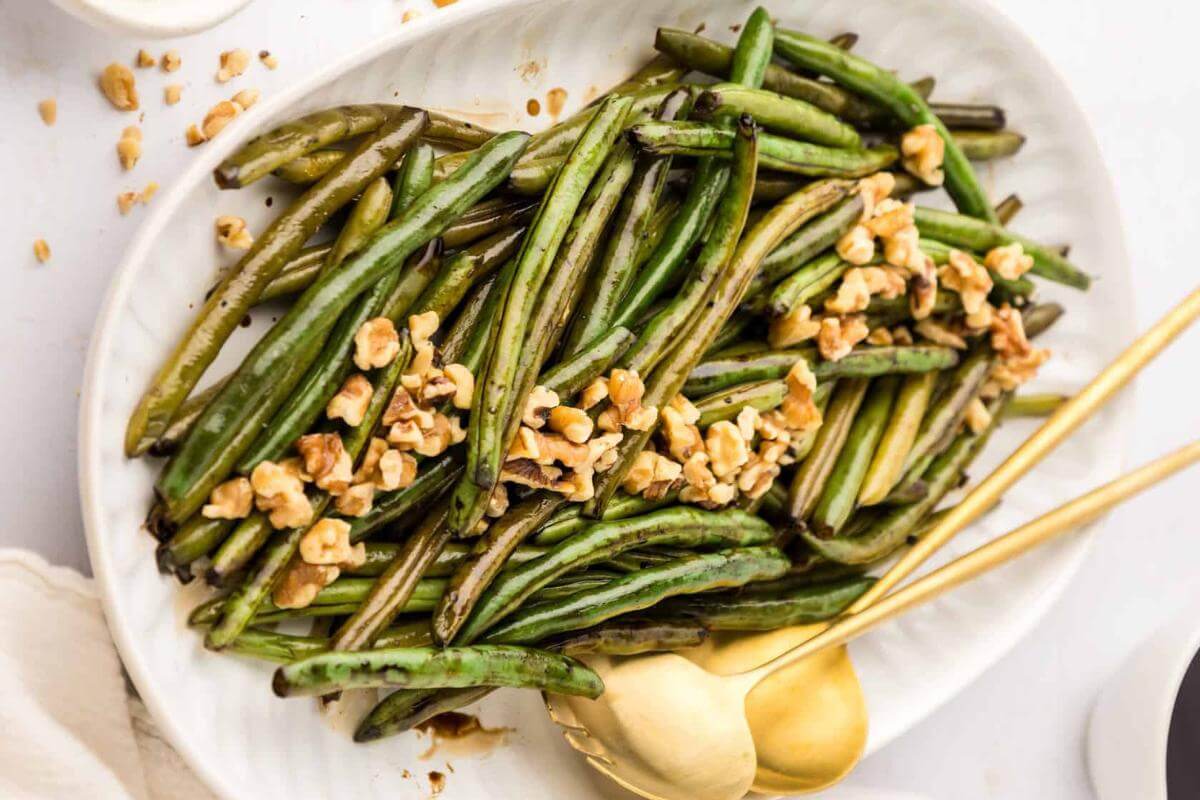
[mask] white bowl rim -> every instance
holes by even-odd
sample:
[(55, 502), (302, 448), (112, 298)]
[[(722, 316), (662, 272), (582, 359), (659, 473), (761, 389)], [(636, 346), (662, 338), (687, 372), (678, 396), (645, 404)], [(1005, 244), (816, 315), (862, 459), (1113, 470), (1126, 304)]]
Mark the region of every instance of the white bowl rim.
[[(97, 470), (100, 406), (99, 382), (107, 364), (114, 327), (111, 323), (122, 300), (133, 289), (134, 265), (143, 261), (159, 233), (189, 192), (246, 139), (244, 131), (347, 72), (387, 52), (423, 38), (435, 36), (464, 21), (541, 4), (547, 0), (475, 0), (446, 7), (401, 26), (319, 68), (234, 121), (225, 135), (209, 143), (193, 164), (166, 190), (129, 245), (102, 301), (87, 354), (80, 400), (78, 473), (81, 507), (90, 561), (107, 619), (115, 619), (112, 582), (117, 574), (100, 532), (99, 505), (92, 476)], [(169, 717), (155, 693), (141, 690), (151, 684), (150, 674), (128, 629), (110, 623), (109, 628), (127, 673), (165, 737), (210, 789), (223, 797), (236, 798), (232, 785), (193, 750), (180, 722)], [(1081, 533), (1082, 542), (1073, 559), (1065, 565), (1054, 584), (1025, 607), (1033, 620), (1042, 617), (1072, 578), (1091, 546)], [(1069, 101), (1063, 110), (1080, 123), (1082, 143), (1103, 163), (1094, 132), (1060, 71), (1033, 46)], [(1027, 40), (1028, 36), (1010, 18), (987, 0), (952, 0)], [(1127, 267), (1114, 279), (1123, 281), (1132, 291), (1125, 231), (1119, 209), (1114, 207), (1115, 237), (1120, 244), (1119, 261)], [(947, 699), (974, 680), (1009, 647), (1006, 643), (965, 673), (962, 684)], [(1123, 424), (1118, 435), (1122, 471), (1129, 463), (1129, 424)], [(1101, 177), (1115, 206), (1115, 186), (1107, 168)], [(1132, 404), (1132, 396), (1123, 401)]]
[(153, 3), (136, 0), (52, 0), (60, 9), (86, 22), (114, 32), (163, 38), (191, 34), (213, 27), (245, 7), (252, 0), (157, 0)]

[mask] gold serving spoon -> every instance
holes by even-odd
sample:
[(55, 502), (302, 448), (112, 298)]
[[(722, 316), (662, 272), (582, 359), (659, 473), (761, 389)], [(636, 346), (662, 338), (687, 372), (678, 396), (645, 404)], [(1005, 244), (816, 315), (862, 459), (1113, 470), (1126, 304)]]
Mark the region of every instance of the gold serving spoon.
[[(567, 741), (587, 755), (591, 764), (630, 790), (650, 798), (737, 798), (751, 787), (765, 791), (813, 791), (843, 778), (861, 756), (867, 728), (867, 714), (856, 678), (844, 648), (822, 649), (836, 640), (835, 626), (817, 634), (821, 625), (760, 636), (749, 646), (736, 641), (712, 650), (719, 655), (704, 660), (715, 669), (764, 652), (763, 641), (778, 652), (812, 636), (800, 653), (818, 656), (799, 661), (786, 652), (747, 674), (716, 676), (673, 653), (613, 660), (595, 658), (593, 665), (605, 680), (606, 692), (598, 702), (551, 698), (551, 716), (567, 729)], [(990, 507), (1018, 479), (1080, 425), (1200, 314), (1200, 290), (1196, 290), (1135, 342), (1073, 399), (1061, 407), (1040, 429), (948, 514), (850, 609), (859, 613), (906, 577), (944, 543)], [(1082, 500), (1095, 504), (1096, 514), (1109, 507), (1090, 495)], [(772, 679), (756, 689), (755, 684), (774, 673)]]

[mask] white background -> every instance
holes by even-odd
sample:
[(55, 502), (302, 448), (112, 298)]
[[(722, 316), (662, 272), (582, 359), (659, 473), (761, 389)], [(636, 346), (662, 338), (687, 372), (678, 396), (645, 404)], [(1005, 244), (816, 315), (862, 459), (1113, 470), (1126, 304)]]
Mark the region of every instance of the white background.
[[(0, 319), (0, 546), (33, 547), (52, 561), (88, 570), (75, 486), (75, 425), (84, 354), (99, 301), (144, 208), (119, 216), (115, 196), (153, 180), (166, 186), (193, 155), (182, 143), (184, 128), (230, 90), (213, 82), (218, 52), (236, 47), (277, 53), (281, 67), (270, 73), (255, 61), (236, 87), (258, 86), (266, 94), (399, 21), (405, 7), (435, 13), (417, 0), (261, 0), (212, 32), (166, 44), (95, 33), (41, 0), (0, 0), (0, 238), (5, 249)], [(853, 783), (951, 800), (963, 798), (1090, 798), (1083, 748), (1088, 710), (1103, 680), (1140, 640), (1195, 593), (1200, 534), (1195, 523), (1198, 479), (1185, 475), (1109, 517), (1078, 577), (1041, 626), (962, 695), (860, 767)], [(1200, 120), (1200, 81), (1193, 63), (1200, 8), (1161, 0), (1143, 0), (1135, 6), (1110, 0), (1006, 0), (1001, 5), (1062, 70), (1091, 121), (1119, 191), (1136, 279), (1139, 328), (1144, 328), (1196, 283), (1195, 217), (1200, 210), (1200, 162), (1193, 143)], [(1200, 433), (1197, 404), (1200, 333), (1192, 333), (1147, 371), (1137, 388), (1134, 461), (1145, 461)], [(136, 70), (143, 101), (145, 153), (133, 173), (123, 173), (116, 161), (114, 142), (136, 115), (115, 113), (94, 88), (95, 73), (113, 59), (129, 63), (140, 45), (159, 55), (168, 45), (181, 51), (184, 68), (170, 77), (157, 70)], [(59, 100), (59, 124), (43, 127), (35, 103), (46, 96)], [(184, 83), (183, 102), (171, 108), (161, 103), (163, 85)], [(50, 264), (36, 264), (30, 245), (42, 236), (54, 250)]]

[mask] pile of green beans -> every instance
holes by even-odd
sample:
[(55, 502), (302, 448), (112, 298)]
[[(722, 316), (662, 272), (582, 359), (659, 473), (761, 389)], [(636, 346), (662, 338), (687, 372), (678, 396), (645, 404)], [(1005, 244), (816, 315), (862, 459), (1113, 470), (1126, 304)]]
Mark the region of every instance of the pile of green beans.
[[(355, 688), (394, 688), (358, 725), (356, 741), (383, 739), (508, 686), (597, 698), (605, 687), (586, 659), (700, 646), (712, 631), (764, 631), (831, 620), (872, 586), (869, 570), (924, 533), (1002, 419), (1051, 414), (1063, 396), (1015, 392), (996, 378), (1014, 328), (968, 328), (968, 297), (941, 284), (926, 328), (907, 293), (868, 297), (856, 307), (871, 336), (831, 355), (823, 333), (784, 347), (775, 325), (829, 315), (854, 265), (884, 266), (892, 251), (861, 258), (838, 246), (873, 207), (860, 178), (888, 172), (896, 199), (937, 188), (904, 171), (900, 138), (915, 126), (930, 125), (945, 143), (944, 185), (956, 211), (913, 205), (912, 248), (947, 277), (963, 252), (987, 267), (992, 306), (1009, 305), (1031, 339), (1055, 324), (1064, 308), (1036, 300), (1041, 278), (1085, 290), (1091, 279), (1059, 247), (1040, 244), (1008, 229), (1024, 207), (1017, 194), (993, 204), (972, 163), (1017, 157), (1026, 141), (997, 106), (931, 102), (932, 77), (910, 83), (852, 53), (854, 33), (825, 40), (779, 28), (761, 7), (745, 21), (733, 46), (672, 28), (657, 30), (655, 59), (600, 97), (540, 133), (492, 132), (442, 114), (390, 103), (337, 106), (293, 119), (248, 141), (213, 171), (220, 189), (283, 179), (299, 193), (215, 287), (134, 408), (124, 439), (128, 455), (165, 457), (148, 521), (162, 573), (220, 589), (188, 618), (210, 647), (277, 664), (272, 687), (278, 696), (333, 695)], [(276, 591), (302, 564), (307, 526), (275, 530), (263, 505), (239, 519), (210, 518), (201, 511), (216, 486), (295, 455), (300, 436), (336, 432), (360, 476), (372, 439), (386, 438), (385, 411), (424, 346), (408, 335), (411, 317), (434, 313), (434, 366), (462, 365), (475, 379), (473, 399), (430, 403), (462, 423), (466, 441), (417, 460), (416, 478), (399, 490), (375, 487), (371, 506), (355, 517), (328, 492), (306, 487), (315, 520), (337, 520), (364, 557), (339, 566), (301, 608)], [(581, 498), (509, 480), (514, 442), (531, 433), (526, 401), (538, 386), (574, 408), (615, 368), (637, 374), (652, 421), (638, 430), (626, 426)], [(755, 460), (770, 434), (746, 431), (756, 415), (787, 425), (797, 380), (808, 375), (818, 422), (789, 436), (767, 480), (723, 507), (694, 500), (683, 477), (636, 495), (635, 468), (648, 447), (679, 462), (659, 411), (695, 405), (699, 438), (734, 424)], [(278, 319), (231, 374), (205, 377), (238, 322), (266, 302)], [(385, 317), (399, 332), (399, 353), (387, 366), (357, 370), (354, 337), (366, 321)], [(349, 426), (323, 413), (348, 376), (360, 372), (372, 390), (362, 421)], [(1017, 244), (1033, 264), (1017, 278), (988, 252)], [(597, 437), (614, 396), (587, 408)]]

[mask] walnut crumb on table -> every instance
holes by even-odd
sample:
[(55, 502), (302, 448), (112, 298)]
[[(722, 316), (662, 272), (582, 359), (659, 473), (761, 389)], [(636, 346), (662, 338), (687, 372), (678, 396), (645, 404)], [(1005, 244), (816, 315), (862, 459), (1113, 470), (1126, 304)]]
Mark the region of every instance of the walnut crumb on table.
[(147, 68), (157, 66), (157, 59), (144, 49), (139, 49), (135, 62), (137, 67), (142, 68)]
[(220, 66), (215, 79), (220, 83), (224, 83), (244, 73), (250, 61), (250, 54), (241, 48), (222, 52), (219, 58)]
[(116, 147), (119, 161), (123, 169), (130, 170), (135, 166), (142, 152), (142, 131), (136, 126), (128, 126), (123, 131)]
[(232, 215), (221, 215), (215, 221), (216, 236), (219, 243), (232, 249), (248, 250), (253, 243), (253, 237), (248, 230), (244, 218)]
[(180, 84), (170, 84), (164, 88), (164, 100), (167, 105), (174, 105), (180, 101), (183, 86)]
[(163, 71), (170, 73), (177, 71), (181, 66), (181, 58), (177, 50), (172, 49), (165, 52), (162, 57), (161, 64)]
[(108, 65), (100, 75), (99, 84), (102, 92), (112, 105), (119, 110), (126, 111), (138, 110), (139, 106), (134, 76), (130, 69), (124, 65), (115, 62)]
[(48, 126), (53, 126), (57, 118), (57, 103), (55, 99), (50, 98), (38, 102), (38, 113), (44, 123)]
[(45, 240), (38, 238), (33, 244), (33, 252), (39, 263), (44, 263), (48, 262), (51, 256), (51, 251), (49, 246)]
[(264, 49), (259, 52), (258, 56), (261, 62), (269, 69), (274, 70), (278, 65), (278, 61), (277, 57), (270, 53), (270, 51)]

